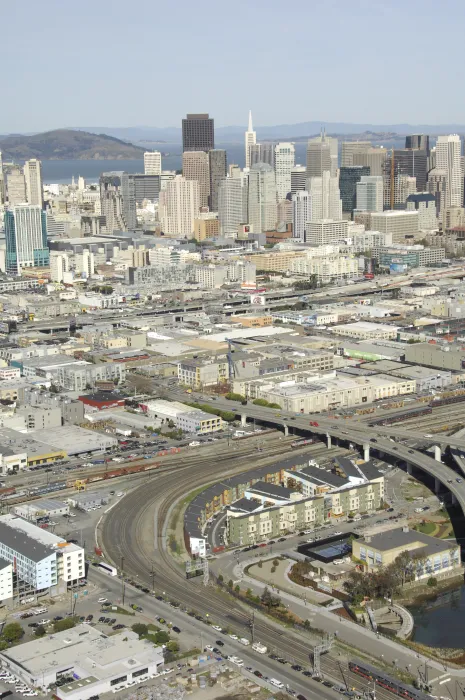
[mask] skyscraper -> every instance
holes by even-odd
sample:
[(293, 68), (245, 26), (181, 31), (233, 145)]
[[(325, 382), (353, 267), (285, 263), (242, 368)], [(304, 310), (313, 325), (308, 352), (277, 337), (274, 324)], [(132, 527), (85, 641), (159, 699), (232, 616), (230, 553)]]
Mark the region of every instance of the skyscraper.
[(434, 168), (428, 172), (428, 179), (427, 188), (428, 192), (434, 196), (436, 204), (436, 211), (438, 219), (442, 222), (444, 221), (443, 216), (446, 210), (449, 209), (446, 205), (447, 179), (447, 172), (438, 168)]
[(356, 207), (356, 187), (362, 176), (366, 176), (370, 175), (370, 170), (368, 166), (342, 166), (340, 170), (339, 179), (339, 185), (342, 204), (342, 211), (346, 214), (352, 216), (352, 212)]
[(350, 167), (354, 165), (353, 158), (354, 153), (362, 153), (372, 148), (371, 142), (367, 141), (350, 141), (346, 142), (342, 142), (341, 159), (341, 167)]
[(391, 162), (392, 154), (394, 154), (394, 171), (395, 175), (406, 175), (416, 178), (417, 191), (424, 191), (426, 187), (428, 164), (428, 156), (426, 150), (410, 149), (394, 149), (388, 156), (385, 163), (385, 172), (391, 175)]
[(429, 135), (419, 134), (406, 135), (405, 146), (406, 149), (423, 150), (427, 152), (428, 156), (430, 152)]
[(461, 138), (456, 134), (444, 136), (438, 136), (436, 147), (436, 168), (446, 172), (446, 191), (445, 206), (463, 206), (463, 179), (461, 163)]
[(145, 200), (158, 201), (161, 187), (161, 175), (140, 174), (136, 173), (129, 176), (134, 180), (135, 196), (135, 200), (137, 204), (141, 204)]
[(41, 168), (41, 161), (36, 159), (32, 159), (25, 162), (24, 169), (24, 177), (25, 181), (27, 202), (30, 204), (37, 205), (43, 207), (43, 190)]
[(322, 177), (313, 177), (308, 180), (307, 189), (311, 196), (311, 221), (316, 221), (325, 219), (329, 219), (338, 221), (342, 219), (342, 203), (340, 197), (339, 182), (337, 177), (331, 177), (330, 171), (324, 171)]
[(415, 193), (408, 196), (406, 204), (407, 211), (418, 211), (419, 217), (419, 229), (427, 231), (435, 229), (437, 227), (436, 204), (435, 197), (431, 193)]
[[(338, 138), (327, 136), (323, 130), (320, 135), (309, 140), (307, 148), (307, 171), (308, 169), (308, 147), (312, 144), (320, 144), (329, 147), (330, 163), (330, 168), (331, 176), (334, 177), (337, 175), (338, 165)], [(320, 176), (322, 171), (320, 172), (314, 174)], [(324, 166), (323, 170), (328, 169)], [(308, 177), (312, 176), (310, 173)]]
[(186, 180), (193, 180), (198, 182), (199, 186), (199, 207), (208, 207), (209, 202), (210, 190), (209, 156), (206, 151), (184, 151), (182, 158), (182, 165), (183, 175)]
[(47, 244), (46, 215), (39, 205), (22, 204), (13, 206), (5, 212), (4, 222), (5, 226), (6, 254), (6, 270), (8, 274), (21, 275), (22, 268), (49, 266), (49, 250)]
[(293, 230), (293, 238), (303, 242), (305, 241), (305, 230), (307, 222), (312, 221), (311, 206), (311, 196), (308, 191), (298, 191), (292, 196), (293, 218), (292, 216)]
[(275, 172), (271, 166), (265, 163), (259, 163), (252, 166), (249, 173), (248, 200), (248, 216), (249, 222), (253, 227), (254, 233), (259, 233), (275, 229), (277, 220), (277, 200)]
[(195, 180), (188, 180), (183, 176), (177, 175), (174, 179), (167, 182), (165, 190), (160, 193), (159, 214), (163, 232), (168, 235), (173, 236), (183, 236), (187, 238), (191, 237), (194, 231), (194, 221), (199, 211), (199, 183)]
[(368, 149), (365, 149), (361, 151), (354, 151), (352, 157), (353, 165), (362, 165), (370, 167), (370, 175), (375, 176), (379, 176), (384, 174), (384, 165), (387, 155), (387, 149), (381, 148), (372, 148)]
[(219, 183), (218, 198), (218, 214), (220, 233), (222, 237), (231, 238), (236, 238), (238, 231), (239, 224), (249, 222), (247, 205), (248, 191), (248, 175), (242, 174), (237, 177), (228, 177), (224, 179)]
[(11, 169), (7, 176), (7, 189), (8, 201), (10, 206), (26, 203), (27, 202), (26, 193), (26, 188), (24, 175), (22, 169), (17, 167)]
[(102, 172), (99, 180), (100, 188), (101, 213), (105, 217), (107, 234), (118, 230), (125, 231), (136, 228), (136, 208), (135, 185), (133, 177), (129, 177), (128, 173), (121, 171)]
[(306, 172), (306, 166), (302, 165), (295, 165), (291, 172), (291, 193), (294, 194), (298, 191), (302, 191), (306, 189), (306, 181), (307, 177)]
[(331, 173), (332, 162), (331, 157), (331, 152), (329, 143), (322, 141), (309, 140), (307, 147), (307, 178), (318, 177), (322, 176), (323, 172), (327, 171)]
[(275, 165), (275, 144), (271, 142), (262, 142), (251, 146), (249, 151), (250, 159), (250, 167), (258, 163), (265, 163), (269, 165), (274, 169)]
[(256, 144), (256, 133), (253, 129), (252, 118), (252, 114), (249, 110), (248, 127), (245, 133), (245, 168), (251, 168), (250, 155), (250, 147)]
[(356, 187), (356, 210), (370, 212), (383, 212), (383, 178), (380, 176), (369, 176), (362, 176)]
[(274, 157), (275, 163), (276, 184), (278, 201), (285, 199), (287, 194), (291, 192), (291, 173), (295, 163), (295, 151), (294, 144), (289, 142), (284, 142), (276, 144)]
[(210, 192), (209, 199), (209, 207), (210, 211), (218, 212), (218, 193), (220, 182), (226, 177), (227, 169), (227, 154), (225, 150), (221, 149), (213, 149), (208, 152), (209, 160), (209, 173), (210, 181), (209, 188)]
[(208, 114), (187, 114), (186, 118), (182, 120), (182, 132), (183, 152), (188, 151), (208, 151), (214, 149), (214, 121)]
[(150, 151), (144, 153), (144, 171), (145, 175), (161, 175), (162, 170), (161, 155), (160, 151)]

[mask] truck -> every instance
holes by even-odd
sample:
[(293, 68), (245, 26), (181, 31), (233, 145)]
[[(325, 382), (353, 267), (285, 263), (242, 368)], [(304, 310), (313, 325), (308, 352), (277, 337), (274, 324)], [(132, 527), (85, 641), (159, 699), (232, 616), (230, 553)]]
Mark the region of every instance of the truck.
[(267, 647), (264, 645), (258, 642), (254, 642), (252, 645), (252, 649), (256, 651), (261, 654), (263, 654), (267, 653)]
[(126, 437), (130, 437), (132, 433), (133, 432), (129, 429), (117, 428), (115, 430), (115, 434), (122, 435)]

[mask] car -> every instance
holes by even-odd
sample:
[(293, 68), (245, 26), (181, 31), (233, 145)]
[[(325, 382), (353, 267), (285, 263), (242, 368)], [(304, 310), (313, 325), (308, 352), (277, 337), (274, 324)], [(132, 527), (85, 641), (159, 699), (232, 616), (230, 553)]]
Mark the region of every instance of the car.
[(220, 626), (216, 625), (212, 625), (212, 629), (213, 629), (220, 632), (222, 631), (222, 628)]
[(285, 542), (286, 540), (286, 538), (284, 537), (282, 537), (278, 539), (278, 542)]
[(303, 536), (307, 533), (304, 531), (302, 531), (298, 533), (298, 536)]
[(284, 665), (288, 663), (287, 660), (282, 657), (278, 657), (277, 660), (280, 663)]
[(333, 687), (333, 683), (326, 679), (322, 681), (323, 685), (324, 685), (331, 688)]
[(28, 626), (32, 628), (37, 628), (39, 625), (39, 623), (35, 622), (31, 622), (33, 623), (29, 623)]
[(181, 632), (180, 628), (176, 626), (174, 626), (170, 629), (174, 632), (178, 634), (182, 633)]
[(91, 621), (93, 620), (93, 616), (94, 615), (91, 614), (87, 615), (86, 619), (87, 621)]
[(211, 645), (205, 645), (205, 649), (212, 652), (214, 651), (214, 647)]
[(309, 677), (313, 676), (312, 675), (312, 672), (307, 670), (306, 670), (302, 672), (304, 676)]
[(307, 700), (307, 698), (303, 695), (299, 693), (296, 697), (297, 697), (297, 700)]
[(275, 544), (275, 540), (271, 540), (266, 544), (270, 545)]
[(410, 454), (414, 454), (414, 450), (409, 449), (408, 451)]
[(299, 665), (299, 664), (295, 664), (291, 666), (292, 669), (296, 671), (302, 671), (302, 666)]
[(392, 508), (388, 508), (387, 511), (389, 513), (394, 512), (394, 508), (390, 507)]
[(55, 616), (53, 619), (54, 621), (58, 621), (63, 619), (63, 617), (59, 615)]
[(222, 655), (223, 652), (219, 649), (216, 647), (214, 647), (213, 652), (218, 655)]
[(453, 483), (453, 480), (451, 479), (447, 479), (447, 483)]
[(43, 626), (50, 624), (51, 621), (48, 619), (45, 618), (43, 619), (38, 623), (41, 625), (45, 625)]
[(116, 631), (117, 630), (123, 629), (125, 626), (125, 625), (120, 623), (113, 626), (112, 629)]
[(336, 536), (342, 536), (343, 534), (343, 532), (341, 531), (337, 531), (333, 533), (335, 537)]
[(257, 678), (262, 678), (263, 676), (263, 674), (259, 671), (257, 670), (253, 672), (255, 676), (259, 677)]
[(370, 438), (370, 441), (374, 443), (377, 443), (377, 439), (375, 438)]
[(100, 623), (104, 623), (105, 621), (105, 617), (101, 616), (100, 618), (99, 616), (98, 622)]
[(102, 597), (98, 599), (98, 603), (103, 604), (108, 604), (107, 598)]
[(238, 641), (239, 639), (239, 637), (238, 636), (234, 634), (230, 634), (229, 637), (234, 640)]
[(112, 625), (116, 623), (116, 618), (111, 618), (109, 624), (111, 624)]
[(460, 478), (456, 478), (456, 482), (458, 483), (462, 483), (462, 479)]
[(215, 642), (218, 646), (222, 647), (224, 646), (224, 642), (221, 640), (216, 640)]

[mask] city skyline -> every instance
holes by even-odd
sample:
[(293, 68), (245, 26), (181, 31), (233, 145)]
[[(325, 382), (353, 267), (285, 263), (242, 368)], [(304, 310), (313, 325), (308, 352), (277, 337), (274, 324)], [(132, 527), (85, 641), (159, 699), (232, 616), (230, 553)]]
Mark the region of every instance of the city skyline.
[[(183, 113), (210, 110), (218, 125), (242, 123), (248, 109), (252, 109), (256, 124), (297, 123), (309, 120), (384, 123), (412, 122), (442, 124), (452, 121), (465, 124), (465, 98), (455, 88), (454, 71), (444, 71), (440, 62), (429, 61), (425, 71), (424, 43), (437, 36), (447, 36), (449, 65), (460, 65), (461, 32), (465, 9), (457, 0), (447, 0), (441, 7), (415, 0), (406, 5), (392, 0), (388, 8), (381, 2), (372, 3), (362, 0), (355, 8), (337, 0), (316, 7), (297, 0), (291, 13), (283, 12), (282, 4), (272, 0), (265, 5), (238, 0), (232, 8), (219, 6), (211, 0), (204, 0), (195, 7), (182, 0), (173, 7), (139, 0), (128, 9), (127, 5), (115, 0), (112, 13), (85, 0), (73, 9), (51, 0), (46, 14), (38, 4), (28, 0), (19, 5), (12, 3), (4, 9), (5, 35), (0, 54), (9, 68), (5, 75), (5, 93), (9, 95), (8, 109), (1, 116), (0, 133), (46, 130), (73, 124), (144, 124), (177, 125)], [(392, 50), (393, 45), (409, 47), (408, 80), (396, 80), (395, 97), (387, 92), (386, 65), (393, 76), (405, 73), (404, 53)], [(234, 51), (244, 32), (244, 16), (250, 26), (260, 26), (261, 31), (244, 52)], [(118, 71), (101, 71), (117, 45), (132, 59), (120, 62)], [(60, 87), (60, 99), (54, 101), (42, 88), (49, 74)], [(364, 83), (370, 87), (354, 95), (354, 82), (363, 61)], [(448, 99), (431, 101), (431, 84), (442, 84)], [(157, 57), (163, 57), (163, 70), (156, 72), (157, 91), (148, 89)], [(275, 101), (276, 88), (285, 82), (293, 101)], [(205, 33), (205, 17), (209, 18), (208, 41), (197, 42), (195, 53), (191, 51), (193, 37)], [(136, 111), (131, 100), (121, 101), (121, 94), (143, 94)], [(82, 39), (90, 32), (88, 18), (92, 16), (92, 33), (99, 39), (84, 46)], [(208, 72), (208, 87), (199, 91), (199, 77)], [(312, 91), (301, 89), (307, 76), (312, 75)], [(309, 41), (309, 28), (327, 26), (328, 32), (313, 32)], [(258, 79), (250, 80), (252, 67), (259, 66)], [(424, 41), (411, 42), (413, 28)], [(21, 58), (11, 62), (12, 54)], [(328, 51), (329, 32), (332, 46)]]

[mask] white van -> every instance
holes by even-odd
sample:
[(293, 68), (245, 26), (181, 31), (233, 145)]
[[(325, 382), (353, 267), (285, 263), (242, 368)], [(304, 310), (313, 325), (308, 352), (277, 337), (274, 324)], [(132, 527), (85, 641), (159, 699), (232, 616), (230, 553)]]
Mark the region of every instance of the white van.
[(269, 682), (272, 685), (278, 688), (279, 689), (284, 689), (284, 684), (278, 680), (273, 678), (271, 678)]
[(267, 647), (264, 645), (258, 642), (254, 642), (256, 643), (252, 644), (252, 649), (256, 651), (261, 654), (265, 654), (267, 651)]

